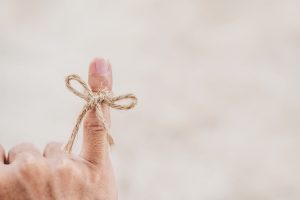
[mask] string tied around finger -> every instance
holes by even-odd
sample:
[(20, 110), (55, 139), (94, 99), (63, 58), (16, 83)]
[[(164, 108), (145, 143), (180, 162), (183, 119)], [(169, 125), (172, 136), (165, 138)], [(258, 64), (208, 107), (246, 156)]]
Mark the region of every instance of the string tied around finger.
[[(112, 137), (109, 132), (109, 126), (106, 121), (103, 112), (102, 105), (106, 105), (112, 108), (120, 110), (127, 110), (131, 109), (136, 106), (137, 102), (137, 97), (133, 94), (128, 94), (116, 96), (113, 96), (111, 92), (106, 89), (94, 92), (91, 89), (86, 82), (81, 79), (79, 75), (74, 74), (66, 77), (66, 85), (69, 90), (77, 96), (85, 100), (86, 102), (77, 118), (76, 123), (69, 138), (67, 143), (64, 148), (65, 153), (71, 153), (73, 145), (82, 121), (84, 117), (89, 110), (95, 109), (97, 118), (103, 123), (103, 127), (106, 132), (109, 145), (113, 145), (114, 141)], [(77, 90), (71, 85), (71, 81), (75, 81), (79, 83), (83, 87), (84, 91), (83, 93)], [(118, 104), (118, 101), (122, 100), (127, 100), (130, 102), (127, 104)]]

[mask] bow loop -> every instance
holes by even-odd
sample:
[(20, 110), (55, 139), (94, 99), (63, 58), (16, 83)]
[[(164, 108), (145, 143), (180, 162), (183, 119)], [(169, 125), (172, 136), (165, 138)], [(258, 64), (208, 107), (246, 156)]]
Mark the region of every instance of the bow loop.
[[(133, 108), (137, 103), (137, 97), (136, 99), (135, 95), (131, 94), (125, 94), (127, 95), (122, 95), (115, 97), (113, 97), (111, 102), (110, 107), (121, 110), (127, 110)], [(126, 104), (117, 104), (116, 102), (120, 101), (124, 101), (122, 100), (128, 100), (130, 101)]]
[[(79, 97), (88, 101), (90, 97), (93, 97), (93, 93), (89, 86), (88, 87), (87, 83), (82, 80), (78, 75), (74, 74), (72, 75), (67, 76), (65, 80), (66, 80), (66, 85), (69, 90), (73, 93)], [(71, 81), (77, 81), (83, 88), (84, 89), (84, 93), (80, 92), (74, 88), (71, 84)]]

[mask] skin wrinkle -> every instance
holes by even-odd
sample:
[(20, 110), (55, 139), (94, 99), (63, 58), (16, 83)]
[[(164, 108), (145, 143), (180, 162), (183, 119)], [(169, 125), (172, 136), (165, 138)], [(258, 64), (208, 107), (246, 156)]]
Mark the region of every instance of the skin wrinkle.
[(55, 194), (55, 190), (52, 188), (56, 188), (54, 186), (53, 180), (52, 182), (53, 176), (53, 172), (51, 172), (51, 176), (50, 174), (49, 179), (46, 183), (46, 191), (49, 191), (46, 193), (50, 195), (48, 196), (52, 199), (57, 199)]

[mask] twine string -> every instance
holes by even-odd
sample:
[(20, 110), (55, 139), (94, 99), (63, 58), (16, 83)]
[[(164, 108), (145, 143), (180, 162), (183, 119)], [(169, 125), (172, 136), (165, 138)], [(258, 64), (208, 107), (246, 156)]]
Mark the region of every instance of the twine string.
[[(110, 145), (114, 144), (113, 138), (111, 136), (109, 132), (109, 126), (105, 120), (103, 112), (102, 105), (105, 104), (110, 107), (120, 110), (128, 110), (134, 108), (137, 103), (137, 98), (132, 94), (127, 94), (114, 97), (111, 92), (106, 89), (94, 92), (91, 89), (86, 82), (82, 80), (79, 76), (74, 74), (75, 75), (70, 75), (66, 77), (66, 84), (67, 88), (77, 96), (85, 100), (86, 102), (79, 115), (77, 118), (76, 123), (74, 127), (67, 143), (64, 148), (64, 152), (71, 153), (74, 142), (78, 133), (79, 128), (82, 121), (84, 117), (89, 110), (95, 109), (97, 118), (103, 123), (103, 127), (106, 132), (108, 141)], [(78, 91), (71, 85), (71, 81), (76, 81), (83, 87), (84, 91), (83, 93)], [(129, 100), (129, 104), (118, 104), (117, 102), (123, 100)]]

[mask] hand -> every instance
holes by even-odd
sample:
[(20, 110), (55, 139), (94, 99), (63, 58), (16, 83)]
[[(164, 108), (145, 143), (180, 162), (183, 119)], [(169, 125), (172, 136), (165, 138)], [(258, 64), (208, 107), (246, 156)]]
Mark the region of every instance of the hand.
[[(0, 200), (11, 199), (34, 200), (59, 199), (82, 200), (86, 199), (91, 200), (95, 199), (100, 200), (117, 200), (117, 190), (114, 176), (109, 154), (109, 148), (106, 133), (102, 124), (96, 117), (95, 110), (91, 110), (87, 114), (84, 121), (84, 136), (81, 154), (79, 155), (66, 154), (62, 149), (62, 144), (56, 143), (51, 143), (46, 146), (43, 155), (31, 144), (22, 144), (12, 148), (6, 158), (3, 148), (0, 148)], [(112, 86), (112, 72), (110, 64), (104, 59), (96, 59), (90, 64), (89, 71), (89, 85), (93, 91), (106, 88), (111, 90)], [(110, 117), (109, 108), (103, 104), (104, 117), (109, 125), (110, 123)]]

